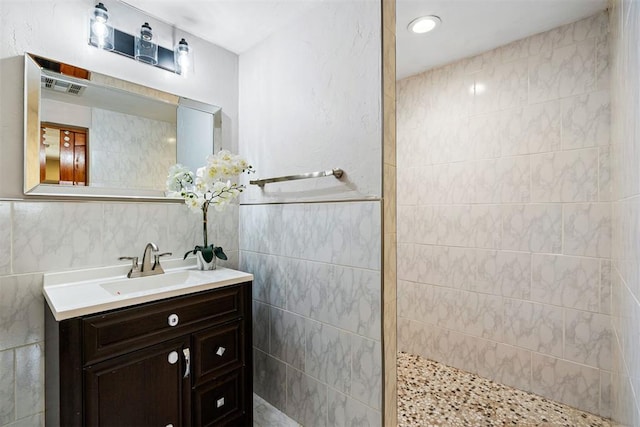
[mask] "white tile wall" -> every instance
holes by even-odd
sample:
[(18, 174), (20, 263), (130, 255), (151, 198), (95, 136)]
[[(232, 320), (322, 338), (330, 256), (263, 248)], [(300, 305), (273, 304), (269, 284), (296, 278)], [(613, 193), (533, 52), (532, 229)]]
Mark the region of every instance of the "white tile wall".
[[(380, 202), (343, 202), (316, 204), (245, 205), (240, 206), (240, 268), (254, 274), (254, 345), (256, 357), (255, 380), (256, 393), (304, 425), (323, 425), (329, 418), (339, 425), (354, 416), (376, 421), (371, 425), (380, 425), (382, 371), (381, 367), (380, 232)], [(284, 382), (284, 396), (273, 393), (270, 388), (280, 377)]]
[[(611, 53), (610, 62), (612, 78), (610, 102), (613, 113), (611, 127), (612, 142), (610, 178), (613, 182), (613, 237), (611, 242), (612, 260), (610, 272), (610, 293), (603, 292), (602, 306), (609, 304), (614, 326), (612, 336), (613, 374), (604, 379), (611, 389), (611, 399), (606, 403), (610, 408), (614, 419), (619, 425), (640, 426), (640, 404), (638, 398), (640, 391), (640, 317), (640, 247), (638, 243), (640, 215), (640, 178), (638, 165), (640, 158), (640, 131), (637, 125), (640, 112), (640, 102), (638, 77), (640, 73), (638, 46), (640, 42), (640, 4), (636, 1), (616, 0), (611, 3)], [(607, 101), (603, 95), (587, 102), (595, 108)], [(583, 330), (584, 334), (598, 332), (592, 323), (599, 319), (582, 319), (591, 322), (588, 329)], [(602, 125), (598, 123), (589, 135), (598, 134)], [(605, 46), (601, 46), (602, 53), (606, 53)], [(598, 353), (589, 355), (596, 359)]]
[(398, 82), (398, 253), (398, 350), (409, 351), (597, 413), (610, 414), (612, 358), (611, 297), (612, 209), (611, 205), (610, 120), (612, 106), (608, 83), (607, 14), (603, 13)]

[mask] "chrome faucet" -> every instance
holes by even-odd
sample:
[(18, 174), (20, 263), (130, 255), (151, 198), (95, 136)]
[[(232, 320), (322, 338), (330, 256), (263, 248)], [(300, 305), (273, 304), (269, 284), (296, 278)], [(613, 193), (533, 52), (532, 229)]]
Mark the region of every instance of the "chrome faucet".
[[(160, 254), (157, 253), (159, 250), (156, 244), (150, 241), (145, 247), (142, 261), (142, 265), (138, 265), (138, 257), (119, 257), (119, 260), (132, 260), (132, 267), (126, 276), (129, 278), (133, 278), (142, 277), (164, 273), (164, 271), (160, 264), (160, 257), (164, 256), (171, 255), (171, 252), (168, 252)], [(152, 265), (150, 258), (153, 253), (154, 261)]]

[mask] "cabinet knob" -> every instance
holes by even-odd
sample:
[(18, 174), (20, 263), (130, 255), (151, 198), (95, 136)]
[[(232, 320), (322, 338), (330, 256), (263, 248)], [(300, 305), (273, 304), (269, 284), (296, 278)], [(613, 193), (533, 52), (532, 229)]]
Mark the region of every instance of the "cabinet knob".
[(168, 325), (172, 327), (178, 325), (179, 321), (179, 318), (177, 314), (170, 314), (168, 318)]
[(224, 406), (225, 402), (224, 396), (216, 401), (216, 408), (220, 408), (220, 407)]
[(177, 363), (179, 357), (177, 352), (176, 351), (172, 351), (168, 356), (168, 362), (173, 365), (173, 364)]
[(216, 353), (218, 356), (222, 356), (225, 352), (227, 350), (223, 347), (221, 346), (217, 349)]
[(168, 424), (164, 427), (174, 427), (173, 424)]

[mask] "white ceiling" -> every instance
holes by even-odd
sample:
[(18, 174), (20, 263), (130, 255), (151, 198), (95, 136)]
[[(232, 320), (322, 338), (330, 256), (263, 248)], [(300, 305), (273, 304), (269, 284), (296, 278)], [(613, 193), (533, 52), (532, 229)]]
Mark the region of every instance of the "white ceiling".
[[(608, 0), (397, 0), (397, 75), (398, 79), (506, 44), (512, 41), (590, 16), (606, 8)], [(200, 0), (196, 1), (174, 0), (126, 0), (125, 2), (149, 14), (238, 54), (243, 53), (287, 23), (324, 1), (364, 1), (360, 0)], [(422, 35), (411, 35), (406, 28), (409, 22), (418, 16), (434, 14), (442, 18), (442, 23), (434, 33)]]
[[(397, 78), (400, 79), (437, 66), (487, 51), (510, 42), (588, 17), (607, 8), (607, 0), (397, 0), (396, 50)], [(406, 27), (413, 19), (426, 15), (435, 15), (441, 17), (442, 23), (434, 32), (420, 35), (410, 33)]]

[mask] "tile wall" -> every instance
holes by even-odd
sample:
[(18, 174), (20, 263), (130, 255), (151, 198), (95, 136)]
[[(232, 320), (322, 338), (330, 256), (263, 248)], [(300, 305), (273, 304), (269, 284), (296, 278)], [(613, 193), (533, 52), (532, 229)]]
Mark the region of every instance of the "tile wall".
[(254, 273), (253, 301), (254, 327), (254, 392), (303, 425), (353, 425), (364, 420), (367, 425), (381, 425), (381, 394), (382, 390), (380, 292), (381, 207), (379, 202), (344, 202), (313, 204), (243, 205), (240, 210), (240, 233), (241, 269)]
[[(29, 424), (25, 419), (32, 416), (41, 421), (44, 408), (44, 302), (42, 294), (43, 272), (104, 266), (119, 264), (118, 256), (140, 256), (147, 242), (156, 242), (161, 250), (173, 252), (175, 258), (181, 258), (185, 251), (201, 240), (201, 217), (192, 213), (182, 204), (108, 203), (78, 202), (53, 203), (49, 202), (0, 202), (0, 329), (0, 426), (17, 424), (38, 425), (40, 421)], [(237, 205), (221, 213), (209, 212), (210, 240), (223, 246), (230, 259), (226, 266), (237, 267), (238, 242), (237, 238), (238, 210)]]
[(611, 298), (614, 330), (613, 365), (613, 415), (617, 425), (640, 426), (640, 262), (640, 248), (638, 244), (640, 216), (640, 130), (637, 123), (640, 112), (639, 78), (640, 74), (640, 54), (638, 48), (640, 44), (640, 3), (635, 0), (617, 0), (612, 2), (610, 21), (611, 28), (612, 74), (612, 150), (614, 191), (613, 195), (612, 290)]
[(465, 60), (404, 79), (398, 83), (398, 310), (399, 350), (415, 353), (606, 417), (611, 414), (612, 331), (611, 324), (611, 170), (608, 14), (602, 14), (518, 41)]

